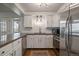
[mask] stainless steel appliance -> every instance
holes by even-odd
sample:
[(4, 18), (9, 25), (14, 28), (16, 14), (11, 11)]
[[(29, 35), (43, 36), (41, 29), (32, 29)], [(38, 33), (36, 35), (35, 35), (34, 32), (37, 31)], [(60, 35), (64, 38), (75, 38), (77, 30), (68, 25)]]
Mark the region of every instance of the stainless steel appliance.
[(58, 27), (56, 27), (52, 29), (53, 39), (53, 46), (55, 49), (55, 51), (54, 51), (57, 56), (59, 55), (59, 46), (60, 42), (59, 39), (60, 41), (59, 35), (60, 37), (60, 28)]
[(63, 56), (61, 55), (66, 56), (78, 56), (79, 54), (79, 7), (78, 7), (76, 8), (75, 8), (66, 12), (65, 12), (61, 14), (60, 27), (60, 55)]

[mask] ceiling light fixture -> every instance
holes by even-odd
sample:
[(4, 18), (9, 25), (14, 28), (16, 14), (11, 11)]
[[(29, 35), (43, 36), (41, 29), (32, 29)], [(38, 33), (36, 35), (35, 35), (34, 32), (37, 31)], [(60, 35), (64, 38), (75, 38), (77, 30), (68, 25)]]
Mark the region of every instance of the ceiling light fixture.
[(48, 5), (48, 3), (37, 3), (35, 4), (41, 7), (47, 7)]
[(47, 7), (48, 6), (47, 3), (41, 3), (40, 6), (41, 8), (42, 6)]

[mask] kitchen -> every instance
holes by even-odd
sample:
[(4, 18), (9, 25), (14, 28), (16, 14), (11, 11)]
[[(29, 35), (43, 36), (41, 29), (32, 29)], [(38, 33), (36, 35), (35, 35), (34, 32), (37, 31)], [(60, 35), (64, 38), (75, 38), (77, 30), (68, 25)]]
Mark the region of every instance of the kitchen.
[[(10, 3), (12, 4), (6, 3), (0, 3), (0, 56), (61, 56), (65, 55), (63, 56), (79, 55), (78, 37), (79, 33), (78, 35), (78, 24), (72, 24), (74, 23), (78, 23), (78, 20), (76, 22), (76, 18), (77, 20), (79, 16), (79, 4), (77, 3)], [(71, 20), (71, 15), (73, 19), (73, 21), (71, 21)], [(76, 37), (76, 42), (75, 39), (72, 43), (73, 38), (74, 40)]]

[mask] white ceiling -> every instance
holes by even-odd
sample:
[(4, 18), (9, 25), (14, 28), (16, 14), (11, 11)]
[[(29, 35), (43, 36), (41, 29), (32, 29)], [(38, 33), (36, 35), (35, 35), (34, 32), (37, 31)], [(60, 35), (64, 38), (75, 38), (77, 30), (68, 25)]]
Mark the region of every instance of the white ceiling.
[(57, 12), (58, 10), (64, 3), (47, 3), (47, 6), (40, 6), (39, 2), (38, 4), (36, 3), (21, 3), (18, 5), (20, 5), (22, 9), (26, 12)]
[(1, 3), (0, 4), (0, 12), (10, 12), (12, 10)]

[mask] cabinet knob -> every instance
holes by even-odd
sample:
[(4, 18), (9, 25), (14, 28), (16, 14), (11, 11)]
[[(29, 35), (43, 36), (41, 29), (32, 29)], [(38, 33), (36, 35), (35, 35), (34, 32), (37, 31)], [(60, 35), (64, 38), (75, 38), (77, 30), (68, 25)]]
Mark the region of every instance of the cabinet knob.
[(6, 52), (4, 51), (3, 50), (1, 54), (4, 54)]

